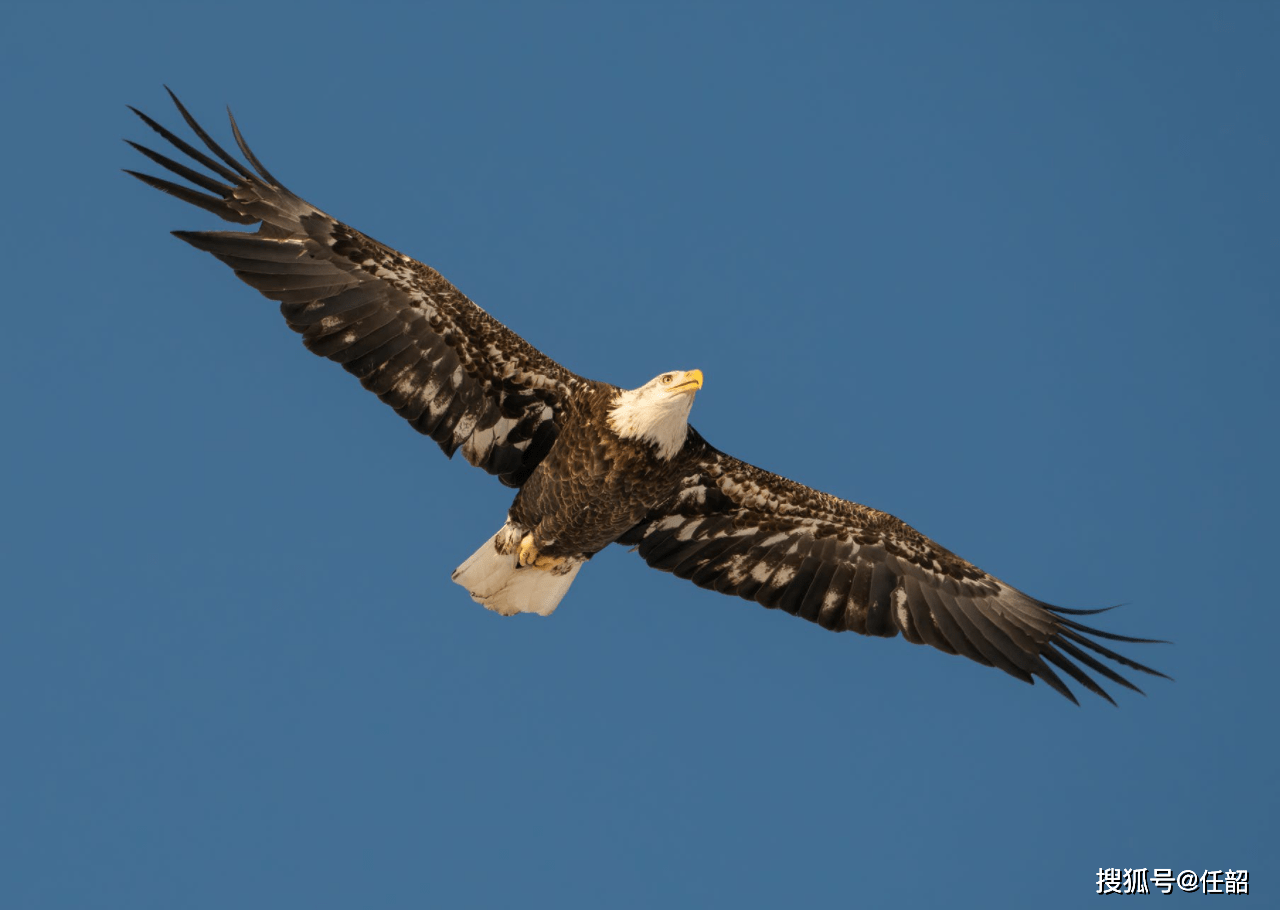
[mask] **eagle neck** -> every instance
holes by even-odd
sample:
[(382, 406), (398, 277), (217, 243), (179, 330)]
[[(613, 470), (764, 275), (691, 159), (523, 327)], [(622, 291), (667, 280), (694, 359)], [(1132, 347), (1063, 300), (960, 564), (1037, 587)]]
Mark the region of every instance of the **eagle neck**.
[(652, 446), (658, 459), (669, 462), (684, 446), (688, 433), (688, 417), (693, 400), (691, 395), (672, 396), (668, 393), (646, 394), (644, 389), (619, 391), (608, 412), (608, 425), (621, 439), (643, 442)]

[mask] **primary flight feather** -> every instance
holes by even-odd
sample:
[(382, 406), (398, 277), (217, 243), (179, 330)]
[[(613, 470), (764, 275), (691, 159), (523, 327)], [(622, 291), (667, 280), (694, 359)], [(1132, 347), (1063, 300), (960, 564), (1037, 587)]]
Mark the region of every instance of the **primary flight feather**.
[(439, 273), (336, 220), (290, 192), (256, 159), (231, 117), (231, 130), (244, 162), (218, 146), (170, 91), (179, 112), (206, 150), (193, 146), (135, 108), (138, 117), (203, 171), (130, 141), (132, 147), (191, 186), (132, 171), (135, 178), (233, 223), (258, 226), (257, 231), (175, 231), (175, 236), (227, 263), (242, 280), (275, 302), (308, 349), (336, 362), (451, 456), (456, 452), (518, 491), (503, 526), (452, 574), (477, 602), (501, 614), (552, 613), (586, 560), (611, 543), (631, 544), (649, 565), (708, 588), (792, 613), (832, 630), (906, 639), (994, 666), (1028, 682), (1040, 678), (1072, 701), (1076, 699), (1054, 668), (1110, 701), (1090, 672), (1140, 692), (1103, 659), (1143, 673), (1164, 676), (1096, 641), (1149, 642), (1092, 629), (1072, 617), (1101, 612), (1048, 606), (1000, 581), (886, 513), (820, 492), (742, 462), (713, 448), (687, 422), (704, 375), (698, 370), (671, 370), (633, 391), (581, 377), (546, 356), (470, 301)]

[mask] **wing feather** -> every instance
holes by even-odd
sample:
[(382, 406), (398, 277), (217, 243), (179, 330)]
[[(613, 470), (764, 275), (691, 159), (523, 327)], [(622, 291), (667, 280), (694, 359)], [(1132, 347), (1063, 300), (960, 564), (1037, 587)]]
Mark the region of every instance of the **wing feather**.
[(1164, 675), (1112, 651), (1094, 638), (1131, 642), (1151, 642), (1101, 631), (1070, 618), (1100, 611), (1059, 609), (1025, 595), (940, 546), (893, 516), (825, 494), (747, 464), (714, 449), (693, 431), (680, 456), (685, 477), (678, 491), (619, 540), (634, 545), (648, 564), (708, 588), (789, 612), (833, 630), (888, 637), (895, 635), (1002, 670), (1029, 683), (1037, 677), (1072, 701), (1077, 700), (1055, 669), (1106, 700), (1112, 699), (1089, 672), (1136, 691), (1142, 691), (1094, 654), (1146, 675)]
[(206, 152), (134, 109), (143, 122), (190, 161), (185, 163), (133, 142), (128, 143), (148, 159), (198, 189), (147, 174), (128, 172), (149, 185), (233, 223), (260, 225), (256, 233), (232, 231), (176, 231), (176, 237), (228, 264), (239, 279), (280, 304), (283, 317), (308, 349), (343, 366), (420, 432), (432, 437), (449, 456), (460, 448), (465, 458), (512, 486), (520, 486), (548, 451), (559, 430), (559, 420), (568, 397), (590, 383), (551, 360), (475, 305), (436, 271), (385, 246), (316, 209), (284, 187), (251, 151), (232, 116), (231, 131), (246, 165), (212, 139), (171, 91), (177, 109)]

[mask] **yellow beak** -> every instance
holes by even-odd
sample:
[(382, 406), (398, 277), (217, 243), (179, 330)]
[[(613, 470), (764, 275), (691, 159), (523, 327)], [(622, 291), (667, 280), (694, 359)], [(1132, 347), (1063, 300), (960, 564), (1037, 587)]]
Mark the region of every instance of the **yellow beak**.
[(682, 381), (677, 385), (671, 388), (671, 392), (682, 392), (686, 391), (692, 393), (702, 388), (704, 379), (703, 374), (699, 369), (685, 371)]

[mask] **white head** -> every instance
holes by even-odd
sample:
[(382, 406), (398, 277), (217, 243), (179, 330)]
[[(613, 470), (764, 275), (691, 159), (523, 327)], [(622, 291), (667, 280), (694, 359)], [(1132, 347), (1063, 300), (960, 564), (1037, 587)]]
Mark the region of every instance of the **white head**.
[(703, 373), (696, 370), (665, 372), (639, 388), (621, 392), (610, 410), (608, 418), (610, 426), (621, 438), (639, 438), (655, 444), (659, 458), (669, 460), (680, 450), (686, 439), (689, 413), (697, 390), (703, 386)]

